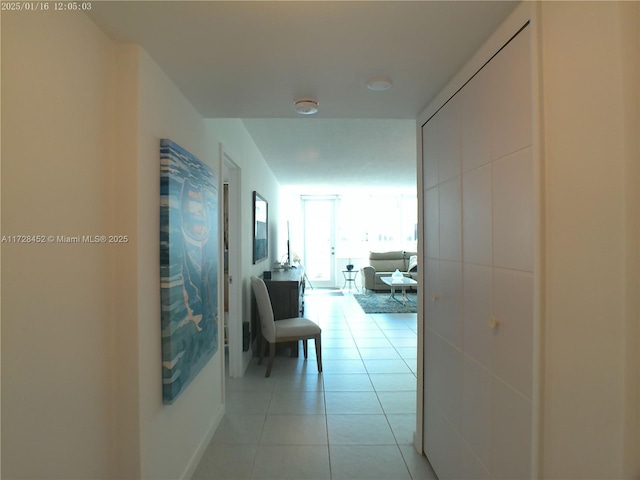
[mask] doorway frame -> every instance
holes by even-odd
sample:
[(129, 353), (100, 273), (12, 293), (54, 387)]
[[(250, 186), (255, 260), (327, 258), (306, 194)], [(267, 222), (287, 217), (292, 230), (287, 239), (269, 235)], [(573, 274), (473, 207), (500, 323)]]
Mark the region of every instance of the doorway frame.
[[(224, 312), (228, 317), (227, 325), (228, 331), (228, 343), (229, 377), (234, 378), (241, 377), (244, 373), (244, 366), (242, 344), (242, 324), (241, 281), (242, 261), (241, 210), (240, 206), (241, 178), (241, 169), (233, 159), (234, 155), (220, 142), (219, 147), (223, 177), (223, 184), (228, 184), (228, 216), (229, 242), (227, 255), (228, 259), (228, 268), (229, 282), (223, 282), (225, 291), (228, 290), (229, 306), (229, 312)], [(220, 229), (224, 232), (224, 223)], [(223, 215), (221, 221), (224, 222)]]

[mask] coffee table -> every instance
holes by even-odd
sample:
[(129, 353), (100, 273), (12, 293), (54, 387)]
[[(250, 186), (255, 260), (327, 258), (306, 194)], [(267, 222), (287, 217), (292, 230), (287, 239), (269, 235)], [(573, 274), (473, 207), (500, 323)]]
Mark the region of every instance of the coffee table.
[[(403, 277), (400, 279), (395, 279), (390, 276), (388, 277), (381, 277), (381, 281), (391, 287), (391, 294), (389, 298), (392, 298), (397, 301), (401, 301), (403, 305), (406, 303), (406, 287), (417, 286), (418, 282), (408, 277)], [(402, 298), (403, 299), (399, 300), (395, 297), (395, 292), (396, 288), (401, 288)]]

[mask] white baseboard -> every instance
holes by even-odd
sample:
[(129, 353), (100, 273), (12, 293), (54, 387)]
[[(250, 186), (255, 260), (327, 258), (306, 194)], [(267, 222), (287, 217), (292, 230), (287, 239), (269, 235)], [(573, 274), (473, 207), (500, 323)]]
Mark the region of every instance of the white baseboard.
[(216, 415), (215, 415), (211, 424), (202, 440), (194, 453), (185, 470), (179, 480), (190, 480), (194, 473), (214, 435), (225, 413), (225, 404), (222, 404)]

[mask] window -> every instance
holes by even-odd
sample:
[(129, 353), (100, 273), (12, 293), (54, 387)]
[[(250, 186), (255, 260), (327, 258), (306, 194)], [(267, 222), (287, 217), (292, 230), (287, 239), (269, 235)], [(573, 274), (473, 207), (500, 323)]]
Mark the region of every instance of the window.
[(341, 197), (338, 208), (337, 223), (337, 244), (338, 256), (344, 258), (367, 258), (369, 251), (379, 251), (398, 250), (417, 251), (417, 196), (397, 195), (382, 196), (370, 195), (365, 198), (358, 196)]

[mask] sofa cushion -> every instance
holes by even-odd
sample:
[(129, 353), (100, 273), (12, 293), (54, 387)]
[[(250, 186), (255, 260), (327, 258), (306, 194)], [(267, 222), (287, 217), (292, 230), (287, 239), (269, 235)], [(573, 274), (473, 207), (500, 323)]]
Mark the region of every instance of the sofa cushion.
[(377, 272), (393, 272), (397, 269), (404, 272), (404, 266), (402, 260), (380, 260), (378, 261), (374, 261), (370, 262)]
[(405, 271), (404, 251), (390, 251), (388, 252), (371, 252), (369, 256), (369, 262), (371, 266), (375, 268), (376, 271), (381, 272), (392, 272), (398, 269), (402, 271)]
[(387, 252), (370, 252), (369, 260), (396, 260), (404, 258), (404, 251), (389, 251)]

